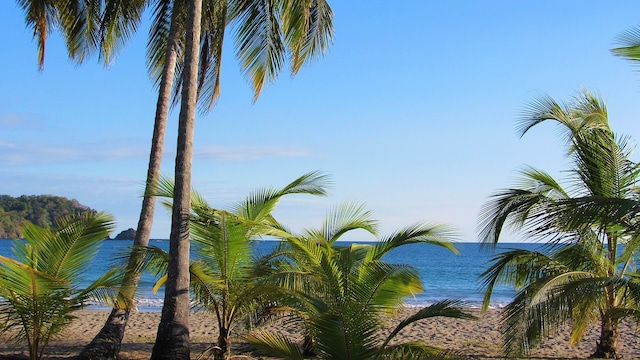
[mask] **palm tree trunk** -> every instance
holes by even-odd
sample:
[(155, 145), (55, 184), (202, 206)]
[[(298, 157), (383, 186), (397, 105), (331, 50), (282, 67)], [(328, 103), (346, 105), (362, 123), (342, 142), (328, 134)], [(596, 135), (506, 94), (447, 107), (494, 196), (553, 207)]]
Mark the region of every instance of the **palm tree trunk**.
[(617, 342), (619, 337), (618, 324), (618, 320), (613, 318), (610, 314), (602, 314), (600, 339), (597, 343), (596, 350), (590, 357), (595, 358), (616, 359), (620, 358), (617, 351)]
[[(138, 226), (134, 242), (134, 246), (148, 246), (155, 208), (155, 196), (149, 196), (155, 189), (160, 176), (165, 134), (171, 101), (171, 95), (177, 58), (177, 51), (179, 35), (176, 17), (176, 12), (172, 16), (167, 48), (157, 103), (146, 184)], [(82, 360), (97, 359), (117, 359), (120, 348), (130, 313), (130, 308), (120, 309), (114, 307), (101, 330), (94, 338), (90, 344), (86, 346), (77, 358)], [(138, 268), (144, 254), (143, 251), (131, 251), (131, 253), (127, 267), (127, 272), (123, 281), (121, 289), (123, 298), (128, 299), (132, 298), (138, 286), (140, 275)]]
[(153, 348), (151, 359), (190, 359), (189, 324), (189, 283), (190, 279), (189, 268), (189, 229), (191, 180), (193, 143), (197, 97), (202, 0), (192, 0), (189, 5), (189, 9), (187, 17), (186, 36), (185, 65), (179, 122), (175, 170), (175, 183), (172, 212), (172, 221), (170, 237), (170, 248), (167, 278), (163, 308), (155, 344)]
[(230, 351), (231, 347), (229, 330), (225, 326), (220, 326), (219, 330), (218, 341), (217, 347), (215, 348), (214, 355), (214, 360), (228, 360), (230, 357)]

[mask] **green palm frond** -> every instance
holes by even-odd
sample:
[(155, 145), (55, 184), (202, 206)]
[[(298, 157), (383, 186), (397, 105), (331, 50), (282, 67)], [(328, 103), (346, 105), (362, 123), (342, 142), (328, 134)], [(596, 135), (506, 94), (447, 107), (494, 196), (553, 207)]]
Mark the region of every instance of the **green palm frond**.
[(567, 154), (571, 154), (573, 150), (573, 141), (575, 136), (584, 131), (590, 131), (594, 129), (609, 130), (609, 127), (606, 106), (603, 101), (586, 90), (582, 90), (570, 103), (560, 104), (547, 95), (542, 95), (526, 106), (517, 122), (516, 126), (518, 133), (522, 136), (535, 126), (549, 120), (557, 122), (561, 134), (561, 138), (567, 146)]
[(211, 110), (219, 97), (220, 93), (220, 78), (222, 59), (223, 42), (227, 23), (228, 9), (228, 1), (217, 1), (215, 2), (205, 2), (203, 8), (203, 14), (200, 59), (198, 98), (201, 103), (200, 107), (204, 113)]
[(118, 51), (131, 37), (138, 27), (142, 19), (142, 14), (146, 7), (147, 0), (107, 0), (104, 5), (102, 17), (101, 32), (100, 38), (101, 48), (100, 56), (107, 65), (112, 61)]
[[(225, 31), (228, 21), (228, 10), (229, 2), (225, 1), (203, 2), (201, 27), (200, 56), (198, 74), (198, 106), (201, 112), (206, 113), (210, 111), (213, 107), (220, 94), (220, 74), (222, 59), (222, 54)], [(173, 105), (176, 105), (180, 100), (183, 83), (183, 74), (184, 68), (183, 57), (179, 55), (175, 70), (175, 80), (173, 84)], [(186, 9), (185, 3), (180, 3), (178, 18), (177, 22), (180, 27), (184, 26), (184, 12)], [(184, 39), (180, 38), (181, 43), (178, 45), (178, 49), (181, 53), (184, 48)]]
[(304, 64), (324, 54), (333, 41), (333, 13), (328, 3), (323, 0), (316, 1), (304, 0), (290, 0), (282, 2), (282, 19), (285, 42), (289, 50), (292, 74), (296, 74)]
[(274, 81), (282, 68), (285, 61), (286, 48), (282, 40), (283, 36), (279, 16), (279, 10), (272, 2), (265, 0), (243, 2), (238, 8), (234, 8), (230, 15), (234, 20), (235, 37), (236, 41), (236, 55), (240, 62), (240, 67), (254, 89), (254, 101), (256, 100), (264, 86)]
[(76, 218), (66, 217), (57, 220), (57, 230), (53, 232), (43, 229), (31, 224), (26, 224), (23, 233), (27, 241), (33, 248), (38, 259), (38, 268), (46, 273), (75, 283), (81, 278), (90, 261), (95, 254), (101, 241), (105, 239), (114, 227), (113, 218), (109, 215), (102, 213), (95, 215), (82, 215), (87, 217), (79, 222)]
[(443, 247), (457, 254), (458, 252), (453, 243), (457, 237), (456, 231), (451, 226), (440, 224), (422, 224), (421, 223), (408, 226), (389, 235), (383, 237), (375, 243), (374, 248), (367, 255), (367, 260), (377, 260), (381, 258), (390, 251), (400, 246), (418, 243), (423, 243)]
[[(496, 245), (505, 226), (511, 226), (517, 229), (526, 229), (529, 235), (543, 238), (549, 236), (549, 233), (555, 234), (557, 229), (555, 220), (551, 218), (551, 223), (545, 223), (539, 219), (548, 214), (548, 210), (554, 203), (571, 197), (554, 178), (545, 172), (531, 167), (526, 167), (520, 171), (520, 177), (514, 182), (515, 187), (498, 191), (491, 196), (489, 201), (482, 206), (479, 216), (478, 229), (479, 237), (484, 245)], [(540, 225), (547, 224), (546, 228)]]
[(378, 353), (375, 359), (380, 360), (468, 360), (466, 356), (450, 351), (427, 345), (420, 342), (410, 342), (384, 347)]
[(357, 304), (351, 303), (342, 308), (335, 308), (340, 312), (326, 312), (311, 317), (308, 321), (310, 327), (309, 332), (314, 340), (314, 348), (323, 359), (369, 359), (376, 353), (377, 331), (380, 327), (380, 319), (367, 311), (357, 308)]
[(477, 317), (465, 311), (461, 306), (463, 303), (458, 300), (452, 300), (450, 299), (441, 301), (421, 309), (414, 314), (405, 319), (398, 324), (391, 333), (387, 336), (381, 347), (383, 350), (395, 336), (403, 329), (409, 325), (422, 320), (437, 317), (443, 317), (468, 320), (477, 320)]
[(374, 307), (380, 310), (387, 310), (394, 309), (404, 304), (404, 299), (409, 296), (414, 296), (424, 290), (417, 269), (407, 265), (397, 264), (391, 264), (379, 261), (363, 263), (358, 269), (357, 277), (351, 280), (351, 297), (359, 302), (363, 308)]
[(283, 359), (296, 360), (303, 360), (304, 356), (301, 350), (297, 345), (297, 344), (285, 336), (268, 332), (263, 330), (254, 332), (248, 335), (243, 336), (243, 339), (255, 346), (260, 351), (267, 355)]
[(515, 249), (517, 250), (506, 251), (495, 256), (491, 261), (491, 266), (480, 275), (485, 294), (483, 301), (483, 309), (487, 309), (489, 305), (491, 296), (494, 288), (499, 285), (511, 285), (517, 289), (520, 289), (528, 284), (533, 283), (552, 274), (559, 272), (563, 267), (545, 254), (539, 252), (522, 249)]
[(617, 37), (617, 42), (620, 46), (615, 48), (611, 50), (614, 55), (622, 57), (635, 62), (640, 60), (640, 28), (637, 27), (624, 32)]
[(86, 0), (84, 1), (70, 0), (57, 1), (59, 8), (59, 14), (61, 26), (67, 47), (69, 57), (79, 63), (83, 62), (85, 58), (98, 48), (100, 41), (100, 34), (102, 2), (97, 0)]
[(116, 267), (112, 268), (81, 291), (75, 296), (77, 307), (82, 307), (86, 305), (88, 301), (94, 301), (101, 304), (108, 304), (115, 308), (123, 309), (132, 307), (135, 299), (129, 298), (125, 298), (121, 296), (120, 288), (125, 272), (124, 268)]
[[(152, 12), (152, 20), (149, 32), (149, 38), (147, 42), (146, 57), (147, 71), (155, 86), (159, 86), (161, 81), (163, 68), (165, 63), (165, 58), (168, 46), (175, 46), (176, 51), (182, 49), (178, 46), (177, 39), (170, 38), (170, 32), (173, 13), (177, 19), (178, 11), (174, 12), (173, 1), (163, 1), (154, 1)], [(174, 26), (178, 27), (177, 20)]]
[(376, 235), (378, 227), (378, 222), (372, 218), (371, 211), (366, 210), (363, 204), (353, 202), (351, 203), (344, 203), (332, 209), (327, 216), (326, 216), (318, 235), (315, 235), (316, 238), (321, 238), (330, 245), (334, 244), (341, 236), (348, 232), (355, 230), (362, 230), (372, 235)]

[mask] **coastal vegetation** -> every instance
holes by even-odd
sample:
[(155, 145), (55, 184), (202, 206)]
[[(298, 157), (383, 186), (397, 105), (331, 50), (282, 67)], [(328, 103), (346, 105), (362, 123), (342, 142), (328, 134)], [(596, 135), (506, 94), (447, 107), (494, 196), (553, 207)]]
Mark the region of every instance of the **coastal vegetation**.
[(21, 230), (24, 222), (27, 221), (35, 225), (43, 228), (50, 229), (55, 224), (57, 220), (69, 215), (78, 214), (96, 214), (97, 211), (79, 203), (77, 200), (53, 195), (23, 195), (18, 197), (14, 197), (7, 195), (0, 195), (0, 239), (22, 239), (24, 236)]
[(269, 355), (284, 359), (300, 360), (312, 355), (320, 359), (351, 360), (364, 359), (452, 359), (460, 356), (422, 342), (390, 343), (402, 329), (415, 322), (437, 317), (446, 317), (471, 320), (475, 318), (460, 307), (461, 303), (453, 299), (442, 301), (418, 310), (414, 314), (403, 320), (388, 334), (382, 334), (385, 316), (393, 316), (408, 296), (422, 292), (423, 287), (417, 270), (409, 265), (388, 263), (382, 259), (385, 254), (408, 244), (425, 243), (457, 251), (452, 243), (453, 233), (447, 226), (418, 224), (404, 228), (371, 244), (358, 244), (344, 245), (338, 242), (342, 236), (354, 231), (377, 232), (377, 223), (363, 206), (356, 204), (343, 204), (330, 213), (319, 229), (309, 229), (300, 234), (284, 234), (282, 245), (273, 252), (259, 260), (267, 272), (266, 282), (285, 289), (286, 297), (272, 304), (266, 310), (273, 314), (280, 314), (302, 324), (304, 339), (302, 346), (285, 336), (259, 330), (244, 336), (248, 341)]
[[(417, 311), (379, 342), (382, 316), (394, 312), (406, 296), (423, 290), (418, 275), (410, 266), (385, 263), (382, 255), (408, 243), (425, 242), (455, 250), (445, 228), (420, 224), (403, 229), (370, 245), (339, 246), (336, 239), (355, 229), (377, 234), (374, 220), (358, 205), (345, 205), (330, 216), (321, 228), (294, 235), (271, 215), (280, 197), (294, 193), (324, 195), (323, 176), (309, 173), (283, 189), (259, 191), (231, 211), (214, 209), (190, 189), (196, 108), (211, 109), (220, 92), (220, 65), (225, 31), (230, 24), (235, 27), (236, 55), (257, 99), (263, 87), (276, 79), (288, 57), (293, 74), (328, 48), (333, 36), (332, 12), (326, 1), (201, 1), (54, 1), (18, 0), (38, 42), (38, 65), (43, 68), (48, 30), (61, 29), (71, 58), (79, 62), (96, 50), (108, 64), (118, 48), (138, 26), (144, 8), (151, 5), (154, 15), (149, 46), (149, 71), (160, 88), (146, 186), (136, 239), (125, 273), (116, 267), (85, 289), (77, 285), (96, 248), (114, 226), (111, 217), (70, 201), (75, 208), (44, 207), (26, 198), (23, 206), (11, 198), (0, 204), (0, 237), (26, 238), (15, 243), (16, 258), (0, 257), (0, 332), (14, 331), (16, 341), (27, 341), (30, 359), (40, 359), (50, 339), (71, 323), (72, 313), (92, 298), (115, 305), (110, 317), (94, 343), (109, 346), (85, 357), (116, 358), (140, 272), (144, 267), (162, 275), (157, 285), (165, 285), (164, 305), (151, 358), (156, 359), (190, 358), (188, 307), (194, 298), (200, 307), (216, 315), (219, 334), (212, 353), (217, 360), (230, 358), (230, 333), (240, 318), (259, 312), (288, 317), (303, 324), (305, 342), (301, 346), (290, 339), (263, 332), (250, 333), (244, 338), (262, 349), (283, 358), (302, 359), (311, 353), (321, 359), (414, 359), (456, 356), (420, 343), (391, 345), (390, 341), (408, 324), (437, 316), (472, 319), (455, 300), (447, 300)], [(543, 170), (527, 167), (514, 187), (495, 192), (480, 212), (480, 239), (489, 247), (497, 245), (505, 226), (513, 226), (531, 238), (547, 243), (545, 251), (516, 250), (498, 254), (483, 275), (486, 309), (496, 286), (508, 284), (519, 290), (515, 299), (502, 312), (501, 328), (506, 355), (525, 355), (564, 324), (570, 326), (572, 344), (580, 340), (587, 329), (597, 323), (601, 331), (592, 357), (618, 358), (619, 325), (624, 318), (640, 319), (640, 289), (635, 262), (640, 245), (638, 226), (640, 165), (632, 161), (629, 138), (615, 134), (610, 127), (605, 102), (585, 90), (565, 105), (545, 96), (532, 103), (519, 123), (521, 135), (540, 124), (554, 121), (563, 131), (567, 157), (572, 162), (566, 187)], [(160, 184), (159, 175), (167, 116), (172, 101), (180, 104), (174, 184)], [(147, 247), (155, 199), (158, 195), (171, 197), (172, 221), (169, 253)], [(282, 239), (283, 245), (260, 260), (252, 257), (250, 242), (261, 235)], [(632, 30), (622, 38), (627, 46), (614, 49), (615, 54), (636, 61), (639, 33)], [(192, 240), (200, 258), (189, 258)], [(18, 216), (32, 221), (18, 227)]]
[[(192, 194), (191, 228), (195, 254), (190, 266), (192, 300), (198, 309), (210, 312), (217, 320), (218, 336), (210, 349), (214, 359), (231, 359), (231, 339), (241, 320), (283, 318), (303, 323), (307, 339), (301, 347), (291, 340), (262, 331), (251, 332), (243, 337), (266, 353), (285, 359), (301, 359), (312, 353), (323, 359), (396, 359), (459, 358), (455, 354), (421, 343), (389, 344), (399, 331), (413, 322), (441, 316), (463, 319), (474, 319), (454, 300), (443, 301), (420, 310), (402, 322), (379, 344), (384, 316), (392, 316), (407, 296), (421, 292), (423, 288), (417, 270), (408, 265), (387, 263), (381, 259), (387, 253), (406, 244), (426, 243), (456, 251), (451, 241), (454, 237), (450, 228), (440, 225), (417, 224), (380, 239), (375, 245), (340, 245), (337, 240), (356, 229), (376, 234), (377, 223), (362, 206), (354, 204), (340, 206), (328, 216), (321, 228), (294, 235), (271, 215), (281, 197), (297, 194), (325, 195), (328, 178), (317, 172), (304, 175), (281, 189), (263, 189), (253, 193), (231, 211), (214, 209), (197, 193)], [(146, 250), (145, 268), (160, 276), (154, 288), (158, 290), (166, 281), (169, 254), (158, 248), (153, 247)], [(257, 257), (253, 250), (253, 241), (265, 236), (282, 240), (282, 245), (269, 254)], [(163, 179), (157, 196), (171, 198), (174, 183)]]
[[(191, 226), (196, 260), (190, 262), (190, 270), (191, 280), (190, 284), (194, 300), (200, 308), (213, 314), (217, 320), (218, 336), (212, 349), (214, 359), (229, 359), (231, 355), (231, 336), (235, 326), (249, 314), (283, 296), (281, 288), (264, 280), (259, 271), (259, 263), (255, 261), (253, 250), (253, 241), (262, 236), (284, 233), (283, 226), (279, 224), (272, 214), (280, 200), (286, 196), (301, 194), (321, 196), (325, 195), (329, 177), (317, 172), (303, 175), (281, 189), (267, 188), (253, 192), (233, 210), (227, 211), (212, 208), (197, 192), (192, 195), (192, 205)], [(164, 274), (155, 286), (156, 289), (167, 281), (166, 273), (168, 254), (157, 247), (147, 252), (149, 266), (157, 272), (160, 268)], [(172, 181), (162, 181), (158, 195), (169, 199), (174, 191)]]
[(118, 292), (122, 271), (115, 267), (86, 287), (80, 285), (100, 242), (104, 240), (113, 227), (113, 217), (103, 213), (86, 213), (81, 215), (70, 215), (58, 219), (55, 224), (55, 229), (46, 229), (27, 222), (21, 229), (26, 241), (14, 241), (13, 248), (15, 258), (0, 256), (0, 333), (10, 332), (14, 341), (26, 341), (30, 360), (41, 359), (50, 340), (70, 325), (73, 319), (73, 312), (80, 309), (90, 300), (113, 304)]
[(505, 351), (510, 355), (527, 353), (543, 339), (556, 331), (564, 324), (571, 324), (571, 343), (578, 342), (593, 323), (600, 323), (601, 333), (592, 356), (598, 358), (618, 358), (619, 325), (624, 318), (631, 318), (640, 321), (640, 283), (637, 277), (636, 259), (640, 246), (640, 234), (637, 227), (640, 165), (630, 160), (632, 149), (628, 137), (615, 135), (609, 125), (606, 107), (601, 99), (584, 89), (571, 103), (561, 104), (548, 97), (542, 97), (529, 106), (518, 125), (522, 135), (541, 123), (554, 122), (559, 126), (572, 167), (568, 170), (567, 187), (542, 170), (528, 168), (522, 171), (515, 187), (501, 190), (493, 194), (482, 210), (480, 218), (480, 239), (487, 245), (496, 245), (505, 226), (513, 226), (531, 238), (547, 242), (547, 252), (516, 250), (497, 255), (489, 269), (483, 275), (486, 292), (484, 306), (488, 306), (493, 288), (500, 284), (512, 285), (519, 290), (514, 300), (503, 310), (501, 327), (505, 340)]

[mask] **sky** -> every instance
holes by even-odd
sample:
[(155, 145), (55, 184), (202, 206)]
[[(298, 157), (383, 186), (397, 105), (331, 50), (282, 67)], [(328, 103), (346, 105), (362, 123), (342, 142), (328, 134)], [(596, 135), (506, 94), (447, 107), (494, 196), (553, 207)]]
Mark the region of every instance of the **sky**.
[[(569, 102), (583, 88), (600, 95), (607, 103), (610, 123), (615, 132), (640, 140), (640, 75), (636, 66), (610, 54), (620, 34), (640, 25), (640, 1), (431, 1), (427, 0), (381, 1), (329, 1), (334, 13), (335, 41), (324, 57), (303, 68), (294, 78), (285, 70), (254, 104), (251, 89), (236, 60), (231, 36), (227, 36), (223, 62), (220, 99), (210, 114), (198, 114), (194, 147), (193, 186), (213, 207), (229, 208), (258, 188), (283, 186), (305, 173), (319, 170), (332, 178), (329, 196), (323, 198), (299, 195), (283, 199), (274, 216), (295, 231), (320, 227), (326, 214), (341, 203), (361, 202), (380, 223), (381, 237), (415, 223), (446, 224), (456, 229), (458, 241), (477, 241), (478, 214), (493, 192), (512, 184), (519, 170), (528, 165), (542, 169), (562, 180), (568, 165), (556, 126), (542, 123), (520, 138), (514, 127), (525, 106), (544, 93), (561, 102)], [(116, 233), (137, 226), (147, 166), (157, 93), (146, 72), (145, 51), (150, 15), (108, 68), (93, 57), (79, 65), (69, 60), (62, 38), (54, 32), (47, 43), (44, 72), (37, 69), (37, 46), (15, 1), (0, 1), (0, 172), (0, 193), (12, 196), (50, 194), (71, 198), (116, 217)], [(173, 109), (167, 130), (163, 174), (173, 176), (179, 108)], [(157, 207), (151, 238), (168, 239), (171, 218), (165, 209)], [(529, 241), (516, 233), (506, 232), (500, 241)], [(355, 232), (344, 240), (371, 240), (370, 235)]]

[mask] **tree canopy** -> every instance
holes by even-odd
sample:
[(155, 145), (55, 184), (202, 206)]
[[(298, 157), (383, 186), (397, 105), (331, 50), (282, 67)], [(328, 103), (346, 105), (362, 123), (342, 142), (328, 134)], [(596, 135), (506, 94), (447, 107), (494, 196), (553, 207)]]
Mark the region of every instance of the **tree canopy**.
[(69, 215), (83, 213), (97, 214), (97, 211), (87, 206), (80, 204), (77, 200), (53, 195), (23, 195), (15, 198), (8, 195), (0, 195), (0, 239), (20, 239), (24, 237), (19, 229), (26, 220), (40, 227), (49, 229), (55, 224), (57, 219)]

